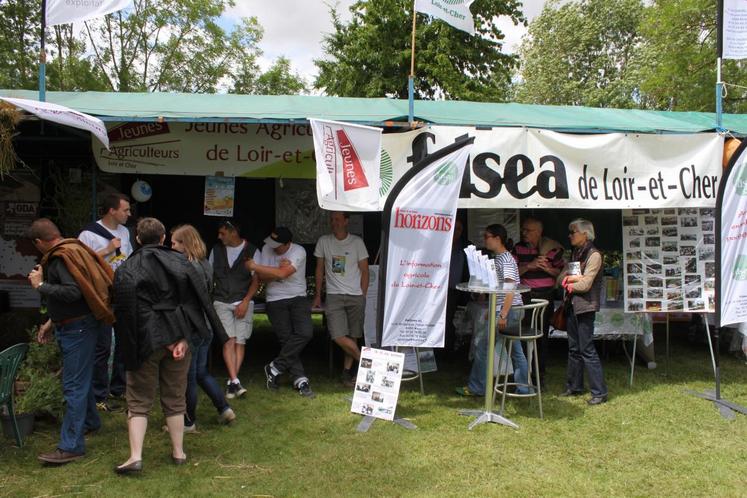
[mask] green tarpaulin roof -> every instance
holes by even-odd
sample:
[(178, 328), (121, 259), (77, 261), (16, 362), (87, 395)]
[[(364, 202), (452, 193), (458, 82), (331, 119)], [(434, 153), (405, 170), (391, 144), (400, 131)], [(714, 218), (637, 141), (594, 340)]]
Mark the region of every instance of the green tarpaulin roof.
[[(382, 125), (387, 121), (407, 121), (408, 101), (383, 98), (351, 98), (312, 96), (269, 96), (213, 94), (84, 92), (47, 92), (47, 100), (89, 114), (97, 116), (106, 121), (151, 121), (159, 119), (186, 121), (282, 122), (302, 121), (309, 117), (378, 125)], [(510, 103), (483, 103), (456, 101), (415, 101), (416, 120), (443, 125), (480, 126), (522, 126), (563, 131), (592, 133), (614, 131), (652, 133), (691, 133), (715, 130), (715, 113), (649, 111), (569, 106), (551, 106)], [(723, 115), (723, 127), (738, 135), (747, 135), (747, 115)], [(39, 99), (37, 91), (21, 90), (0, 90), (0, 96), (20, 98)]]

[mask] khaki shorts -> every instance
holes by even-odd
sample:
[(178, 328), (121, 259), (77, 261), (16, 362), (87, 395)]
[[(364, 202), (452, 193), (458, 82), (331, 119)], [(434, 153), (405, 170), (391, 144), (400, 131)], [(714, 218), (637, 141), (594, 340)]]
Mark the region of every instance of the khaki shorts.
[(335, 339), (344, 336), (355, 338), (363, 337), (363, 331), (366, 301), (366, 297), (362, 295), (358, 296), (353, 295), (331, 294), (327, 294), (325, 305), (325, 316), (328, 330), (332, 339)]
[(246, 315), (241, 319), (237, 319), (234, 315), (234, 310), (237, 306), (232, 304), (214, 301), (213, 305), (219, 318), (220, 319), (229, 338), (235, 338), (237, 344), (245, 344), (252, 335), (253, 327), (254, 301), (250, 302)]
[(147, 417), (151, 410), (155, 400), (158, 387), (160, 391), (160, 399), (163, 415), (167, 417), (178, 415), (183, 415), (186, 411), (186, 393), (188, 373), (191, 361), (191, 351), (181, 360), (174, 360), (171, 352), (164, 347), (160, 347), (147, 358), (137, 371), (126, 371), (126, 398), (129, 417)]

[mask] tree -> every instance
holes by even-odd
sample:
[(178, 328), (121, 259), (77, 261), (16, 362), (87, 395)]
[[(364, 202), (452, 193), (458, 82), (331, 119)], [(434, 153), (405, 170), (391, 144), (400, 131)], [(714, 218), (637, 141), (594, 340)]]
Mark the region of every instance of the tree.
[(0, 88), (23, 89), (31, 89), (37, 87), (37, 82), (39, 51), (39, 35), (41, 30), (40, 1), (18, 0), (9, 2), (0, 2)]
[(528, 33), (520, 48), (521, 64), (519, 73), (521, 81), (516, 87), (516, 99), (524, 103), (628, 108), (636, 106), (636, 86), (629, 76), (630, 62), (636, 47), (641, 41), (638, 29), (643, 13), (642, 0), (580, 0), (564, 3), (559, 0), (551, 0), (529, 26)]
[[(634, 76), (640, 85), (640, 98), (643, 106), (662, 110), (715, 111), (716, 55), (716, 31), (715, 14), (717, 9), (715, 0), (657, 0), (647, 8), (641, 24), (640, 31), (645, 40), (638, 52), (634, 62)], [(745, 88), (726, 86), (729, 90), (724, 105), (724, 112), (743, 112), (747, 109)], [(742, 61), (724, 61), (721, 78), (726, 82), (742, 84), (747, 78), (747, 72)]]
[[(324, 37), (325, 58), (314, 61), (320, 72), (313, 87), (325, 90), (327, 94), (342, 96), (408, 98), (407, 84), (410, 67), (412, 12), (412, 0), (359, 0), (349, 8), (353, 16), (349, 23), (343, 23), (337, 11), (331, 8), (334, 32)], [(525, 23), (519, 8), (521, 4), (516, 0), (479, 0), (470, 6), (476, 22), (477, 36), (471, 36), (448, 25), (440, 20), (433, 20), (422, 14), (417, 14), (415, 95), (419, 98), (431, 99), (438, 97), (462, 100), (485, 101), (500, 101), (506, 98), (512, 72), (517, 62), (516, 57), (501, 52), (504, 35), (496, 25), (497, 16), (509, 16), (514, 23)]]
[(242, 67), (251, 67), (259, 52), (257, 45), (263, 33), (255, 18), (244, 18), (229, 35), (218, 24), (218, 19), (225, 9), (233, 5), (233, 0), (134, 0), (132, 11), (121, 11), (84, 24), (94, 55), (94, 60), (110, 89), (116, 91), (157, 91), (216, 92), (225, 79), (230, 80), (232, 73)]
[(243, 80), (239, 80), (233, 89), (233, 93), (242, 93), (264, 95), (293, 95), (307, 92), (306, 81), (297, 73), (292, 73), (290, 60), (280, 55), (268, 70), (258, 76), (254, 76), (258, 71), (253, 74), (249, 74)]

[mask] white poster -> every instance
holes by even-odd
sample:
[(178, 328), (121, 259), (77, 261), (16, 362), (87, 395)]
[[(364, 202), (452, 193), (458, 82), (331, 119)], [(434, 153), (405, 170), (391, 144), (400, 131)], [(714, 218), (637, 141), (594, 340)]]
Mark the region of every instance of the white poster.
[(747, 322), (747, 153), (745, 153), (745, 144), (741, 144), (739, 157), (732, 158), (733, 166), (729, 173), (721, 200), (720, 213), (721, 224), (719, 228), (720, 240), (720, 287), (719, 291), (720, 315), (720, 326), (743, 322)]
[(740, 59), (747, 58), (747, 3), (743, 0), (723, 0), (723, 50), (722, 57), (725, 59)]
[(84, 21), (90, 19), (108, 14), (128, 7), (132, 2), (132, 0), (46, 0), (46, 22), (47, 26)]
[(359, 364), (357, 379), (351, 408), (351, 412), (387, 420), (393, 420), (397, 404), (402, 375), (404, 368), (404, 354), (391, 351), (363, 347), (361, 351), (361, 358)]
[(392, 203), (389, 215), (388, 238), (384, 287), (385, 291), (382, 346), (444, 347), (445, 313), (452, 241), (458, 196), (465, 164), (472, 148), (471, 143), (433, 160), (406, 183)]
[(0, 97), (0, 99), (37, 116), (42, 119), (64, 125), (84, 130), (90, 132), (107, 150), (109, 147), (109, 141), (106, 128), (101, 120), (97, 118), (57, 104), (26, 99), (20, 99), (4, 97)]
[(205, 176), (204, 207), (204, 216), (233, 217), (234, 213), (235, 187), (235, 178), (231, 177), (223, 177)]
[[(465, 135), (477, 137), (467, 167), (467, 178), (459, 202), (459, 208), (559, 208), (618, 209), (680, 207), (714, 207), (722, 171), (723, 138), (715, 133), (687, 134), (574, 134), (519, 128), (477, 129), (473, 127), (433, 126), (418, 130), (381, 135), (380, 183), (379, 209), (383, 206), (392, 187), (417, 161)], [(259, 178), (316, 178), (316, 163), (311, 127), (305, 124), (187, 123), (140, 123), (108, 123), (111, 152), (94, 142), (93, 153), (100, 168), (110, 173), (236, 176)]]
[(366, 295), (366, 302), (364, 320), (364, 341), (366, 346), (371, 346), (376, 344), (376, 322), (378, 310), (378, 291), (380, 279), (379, 265), (369, 265), (369, 286)]
[(427, 14), (442, 20), (454, 27), (473, 35), (475, 34), (474, 21), (473, 17), (469, 9), (474, 0), (415, 0), (415, 10), (419, 12)]
[(316, 164), (317, 195), (319, 206), (328, 210), (379, 211), (381, 144), (382, 129), (339, 122), (313, 119), (309, 119), (313, 133)]
[(715, 208), (703, 208), (690, 207), (680, 208), (622, 210), (623, 238), (623, 253), (625, 288), (624, 302), (626, 312), (711, 312), (715, 310)]

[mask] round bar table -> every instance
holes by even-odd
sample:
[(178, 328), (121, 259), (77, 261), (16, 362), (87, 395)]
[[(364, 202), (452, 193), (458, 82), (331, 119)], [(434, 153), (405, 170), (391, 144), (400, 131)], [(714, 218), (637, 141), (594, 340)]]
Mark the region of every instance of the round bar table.
[(488, 318), (489, 322), (487, 370), (485, 388), (485, 405), (483, 410), (468, 409), (459, 411), (460, 415), (478, 417), (468, 425), (469, 430), (484, 423), (497, 423), (518, 429), (518, 425), (499, 414), (492, 411), (493, 405), (493, 377), (496, 330), (496, 304), (498, 296), (504, 296), (510, 293), (522, 294), (531, 291), (530, 287), (523, 284), (503, 283), (496, 287), (490, 287), (486, 285), (465, 282), (456, 285), (458, 290), (471, 293), (488, 294), (489, 300)]

